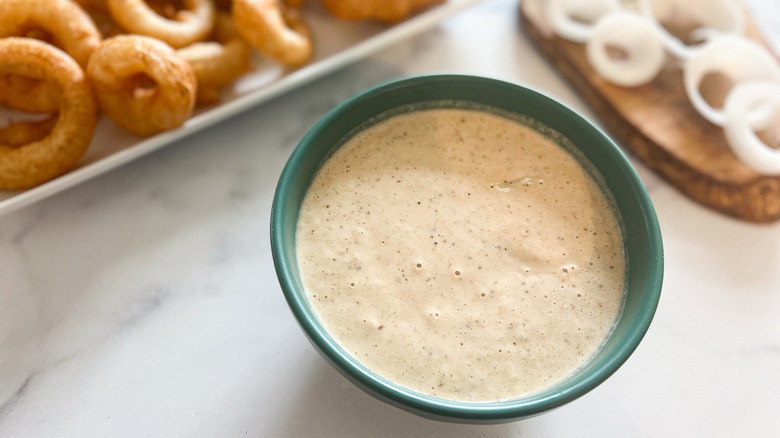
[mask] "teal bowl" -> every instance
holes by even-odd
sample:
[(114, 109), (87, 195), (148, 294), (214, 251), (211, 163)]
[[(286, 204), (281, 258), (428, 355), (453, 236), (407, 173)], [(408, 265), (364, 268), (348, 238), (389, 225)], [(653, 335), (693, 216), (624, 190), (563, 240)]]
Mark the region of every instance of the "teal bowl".
[[(330, 112), (309, 131), (292, 154), (281, 175), (273, 202), (271, 220), (271, 240), (274, 263), (280, 284), (291, 310), (314, 347), (344, 376), (367, 393), (394, 406), (428, 418), (462, 423), (497, 423), (517, 420), (542, 413), (571, 401), (587, 393), (609, 377), (628, 359), (648, 329), (660, 298), (663, 270), (662, 239), (653, 206), (639, 178), (625, 156), (605, 134), (566, 106), (537, 92), (509, 83), (478, 77), (446, 75), (411, 78), (377, 87), (349, 100)], [(386, 112), (410, 106), (447, 101), (469, 103), (536, 120), (571, 140), (601, 175), (607, 190), (611, 191), (622, 222), (628, 266), (627, 288), (623, 311), (613, 331), (602, 347), (590, 361), (564, 380), (539, 392), (511, 400), (498, 402), (458, 402), (427, 396), (400, 386), (375, 374), (347, 353), (325, 330), (307, 301), (297, 263), (295, 233), (300, 206), (310, 184), (321, 165), (345, 137), (354, 135), (355, 129), (368, 120)]]

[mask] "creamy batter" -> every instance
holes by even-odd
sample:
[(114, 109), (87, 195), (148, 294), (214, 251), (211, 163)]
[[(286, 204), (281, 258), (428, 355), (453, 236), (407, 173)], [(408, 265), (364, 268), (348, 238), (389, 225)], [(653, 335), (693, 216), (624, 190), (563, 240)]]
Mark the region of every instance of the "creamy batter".
[(554, 385), (586, 362), (598, 349), (611, 330), (622, 306), (626, 268), (620, 229), (606, 196), (571, 154), (535, 130), (514, 120), (478, 110), (432, 109), (391, 117), (355, 135), (328, 159), (312, 183), (301, 208), (297, 232), (297, 252), (308, 298), (326, 329), (341, 346), (374, 372), (402, 386), (436, 397), (466, 401), (494, 401), (513, 398)]

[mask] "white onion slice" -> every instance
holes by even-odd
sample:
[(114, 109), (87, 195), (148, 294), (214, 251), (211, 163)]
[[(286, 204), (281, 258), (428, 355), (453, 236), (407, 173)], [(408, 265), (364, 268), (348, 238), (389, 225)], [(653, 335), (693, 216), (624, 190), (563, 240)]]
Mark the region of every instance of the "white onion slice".
[[(720, 73), (728, 77), (736, 84), (743, 81), (753, 80), (780, 81), (780, 68), (770, 53), (763, 47), (752, 41), (739, 37), (723, 36), (710, 41), (690, 59), (685, 64), (683, 70), (684, 86), (690, 101), (699, 113), (712, 123), (720, 126), (724, 125), (726, 118), (723, 111), (711, 107), (702, 96), (699, 89), (702, 80), (708, 73)], [(751, 117), (765, 117), (756, 110)]]
[(728, 35), (741, 35), (744, 31), (744, 15), (738, 4), (733, 0), (640, 0), (640, 9), (644, 15), (650, 19), (659, 31), (664, 44), (671, 53), (682, 59), (688, 59), (700, 50), (701, 46), (689, 46), (670, 33), (659, 23), (668, 21), (670, 17), (683, 15), (692, 18), (703, 25), (693, 31), (692, 35), (705, 41), (709, 41), (717, 36)]
[[(734, 153), (741, 161), (758, 172), (768, 175), (780, 175), (780, 149), (773, 149), (766, 145), (756, 134), (754, 130), (780, 126), (780, 83), (774, 82), (755, 82), (751, 81), (735, 85), (726, 99), (724, 109), (726, 116), (725, 132), (726, 138)], [(771, 107), (771, 115), (760, 122), (751, 122), (749, 116), (757, 107)]]
[(592, 31), (592, 24), (608, 13), (619, 9), (618, 0), (547, 0), (544, 5), (545, 18), (555, 33), (564, 38), (579, 43), (586, 43)]
[[(618, 85), (629, 87), (641, 85), (650, 81), (660, 72), (664, 65), (666, 57), (663, 45), (655, 28), (648, 20), (636, 14), (627, 12), (614, 12), (604, 17), (596, 23), (590, 38), (587, 43), (586, 50), (589, 62), (599, 75), (609, 81)], [(624, 50), (628, 56), (624, 59), (614, 59), (610, 57), (607, 49), (610, 45)]]

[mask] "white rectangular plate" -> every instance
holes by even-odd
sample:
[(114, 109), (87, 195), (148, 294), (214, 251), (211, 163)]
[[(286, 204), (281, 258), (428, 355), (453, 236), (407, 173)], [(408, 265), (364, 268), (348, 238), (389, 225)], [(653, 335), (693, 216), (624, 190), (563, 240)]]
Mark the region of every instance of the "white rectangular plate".
[(256, 58), (253, 71), (236, 81), (232, 89), (224, 91), (221, 103), (198, 111), (180, 128), (144, 139), (126, 132), (101, 116), (89, 149), (76, 168), (70, 172), (35, 188), (23, 191), (0, 191), (0, 216), (38, 201), (125, 164), (234, 115), (347, 65), (432, 27), (445, 18), (482, 0), (450, 0), (398, 24), (389, 25), (372, 22), (347, 22), (338, 20), (329, 15), (317, 2), (310, 2), (307, 8), (306, 19), (311, 28), (315, 45), (315, 57), (310, 63), (296, 70), (289, 71), (271, 62)]

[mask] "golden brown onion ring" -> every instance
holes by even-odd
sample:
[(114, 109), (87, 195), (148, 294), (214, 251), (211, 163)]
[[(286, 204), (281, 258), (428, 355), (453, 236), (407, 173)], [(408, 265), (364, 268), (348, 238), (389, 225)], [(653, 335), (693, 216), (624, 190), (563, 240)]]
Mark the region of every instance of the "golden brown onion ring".
[(312, 55), (312, 42), (309, 30), (300, 16), (297, 10), (284, 7), (278, 0), (233, 0), (232, 16), (236, 26), (245, 39), (261, 53), (287, 66), (298, 66), (308, 61)]
[(177, 53), (191, 65), (197, 79), (197, 104), (215, 104), (219, 99), (219, 89), (229, 84), (249, 70), (251, 58), (251, 46), (238, 34), (232, 21), (227, 14), (220, 12), (217, 17), (217, 24), (215, 30), (215, 37), (216, 41), (196, 43), (192, 45), (178, 50)]
[(108, 11), (107, 0), (73, 0), (78, 4), (84, 9), (88, 12), (91, 10)]
[(0, 189), (23, 189), (35, 186), (60, 175), (72, 168), (86, 151), (93, 135), (96, 121), (96, 105), (91, 89), (81, 68), (70, 56), (53, 46), (32, 39), (11, 37), (0, 40), (0, 72), (40, 79), (52, 80), (57, 83), (62, 90), (59, 109), (59, 116), (54, 127), (44, 138), (24, 145), (8, 144), (0, 144)]
[(0, 37), (17, 36), (27, 36), (31, 30), (39, 29), (44, 31), (54, 39), (55, 43), (72, 57), (84, 68), (90, 55), (101, 44), (101, 35), (89, 15), (75, 3), (69, 0), (1, 0), (0, 5)]
[(212, 32), (216, 10), (213, 0), (183, 0), (185, 9), (178, 11), (174, 21), (158, 14), (143, 0), (108, 0), (108, 5), (113, 17), (122, 27), (133, 33), (155, 37), (176, 48), (184, 47), (193, 43), (205, 40)]
[(375, 19), (387, 22), (396, 22), (402, 20), (414, 12), (420, 9), (430, 5), (443, 2), (445, 0), (322, 0), (322, 2), (332, 15), (345, 20), (352, 20)]
[(0, 103), (14, 108), (21, 111), (36, 113), (50, 113), (58, 111), (61, 98), (61, 88), (56, 82), (12, 74), (0, 74)]
[(283, 0), (284, 5), (289, 8), (300, 8), (304, 6), (305, 4), (305, 0)]
[(42, 120), (36, 121), (31, 121), (19, 122), (0, 128), (0, 144), (8, 148), (15, 148), (44, 139), (56, 124), (57, 116), (55, 115)]
[(104, 39), (127, 33), (114, 19), (108, 10), (105, 10), (97, 8), (90, 8), (85, 9), (92, 19)]
[(89, 61), (87, 74), (96, 93), (101, 111), (118, 125), (138, 135), (147, 136), (177, 127), (183, 124), (191, 114), (195, 102), (196, 90), (196, 79), (191, 66), (168, 45), (156, 39), (137, 35), (124, 35), (108, 39), (95, 51)]

